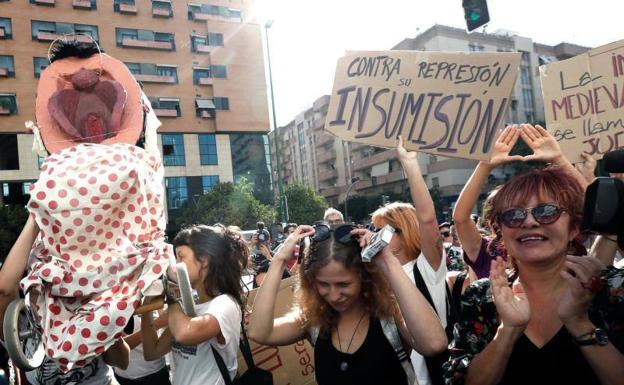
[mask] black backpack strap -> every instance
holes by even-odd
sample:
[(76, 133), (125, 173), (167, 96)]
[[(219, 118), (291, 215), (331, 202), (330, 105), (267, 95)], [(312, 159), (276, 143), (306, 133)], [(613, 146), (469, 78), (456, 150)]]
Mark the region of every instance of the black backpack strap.
[(413, 273), (415, 281), (416, 286), (420, 291), (436, 313), (437, 315), (437, 311), (429, 291), (422, 275), (417, 266), (417, 263), (415, 263), (413, 269)]
[(239, 343), (239, 347), (242, 353), (248, 368), (248, 370), (256, 367), (253, 358), (251, 351), (249, 342), (243, 322), (241, 321), (242, 338)]
[(467, 277), (467, 273), (468, 272), (464, 271), (457, 276), (452, 288), (452, 292), (450, 294), (451, 314), (451, 318), (454, 323), (459, 321), (461, 312), (461, 299), (462, 291), (465, 280)]
[(228, 371), (223, 359), (217, 350), (210, 344), (211, 348), (216, 362), (220, 372), (224, 380), (226, 385), (232, 385), (232, 381), (229, 375), (229, 371)]

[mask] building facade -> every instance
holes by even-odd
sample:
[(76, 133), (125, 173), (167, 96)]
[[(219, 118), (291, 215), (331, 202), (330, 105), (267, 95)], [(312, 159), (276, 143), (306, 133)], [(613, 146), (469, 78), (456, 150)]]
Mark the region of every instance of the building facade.
[[(280, 128), (280, 137), (285, 183), (304, 183), (314, 188), (335, 206), (349, 195), (375, 195), (390, 194), (408, 196), (407, 184), (395, 150), (345, 142), (323, 131), (330, 96), (323, 96), (314, 102), (313, 106), (300, 114), (289, 124)], [(464, 30), (440, 25), (436, 25), (412, 38), (405, 39), (394, 46), (392, 50), (449, 51), (521, 52), (522, 56), (519, 76), (513, 89), (512, 100), (506, 116), (506, 123), (541, 123), (545, 122), (538, 67), (543, 64), (572, 57), (585, 52), (588, 48), (566, 43), (550, 46), (533, 42), (530, 38), (518, 36), (508, 31), (493, 33), (468, 33)], [(419, 153), (418, 157), (422, 172), (430, 189), (437, 190), (444, 204), (444, 215), (448, 216), (453, 205), (476, 165), (475, 161)], [(503, 170), (496, 170), (497, 174), (492, 175), (492, 185), (501, 182), (508, 177)]]
[(202, 0), (194, 2), (163, 0), (2, 0), (0, 4), (0, 179), (3, 203), (23, 204), (28, 198), (27, 185), (37, 179), (41, 162), (31, 151), (33, 137), (24, 127), (24, 121), (35, 120), (34, 108), (37, 79), (48, 63), (47, 53), (50, 42), (65, 34), (82, 34), (91, 36), (104, 51), (124, 62), (140, 82), (162, 124), (158, 134), (165, 167), (168, 212), (170, 220), (175, 218), (183, 208), (193, 204), (216, 183), (247, 178), (257, 186), (256, 195), (267, 201), (272, 201), (268, 147), (269, 124), (262, 38), (262, 27), (255, 18), (254, 3), (248, 0)]

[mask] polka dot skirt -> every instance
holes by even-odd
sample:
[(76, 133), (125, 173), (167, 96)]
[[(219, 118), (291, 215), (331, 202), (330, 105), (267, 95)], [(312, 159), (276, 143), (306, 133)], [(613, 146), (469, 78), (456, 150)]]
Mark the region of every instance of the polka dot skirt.
[(137, 147), (125, 144), (106, 145), (82, 144), (49, 156), (42, 166), (39, 180), (31, 186), (28, 208), (41, 229), (39, 242), (33, 249), (29, 273), (21, 282), (23, 290), (31, 292), (31, 300), (40, 320), (46, 352), (62, 370), (69, 370), (76, 366), (82, 366), (103, 352), (122, 335), (122, 330), (145, 295), (159, 295), (162, 291), (161, 276), (169, 265), (169, 256), (173, 253), (171, 245), (164, 242), (164, 230), (166, 223), (164, 214), (163, 167), (160, 159)]

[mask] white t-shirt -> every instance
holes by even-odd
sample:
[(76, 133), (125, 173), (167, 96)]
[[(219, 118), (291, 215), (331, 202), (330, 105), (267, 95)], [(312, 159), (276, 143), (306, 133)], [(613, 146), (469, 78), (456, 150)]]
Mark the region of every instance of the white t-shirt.
[[(420, 272), (431, 296), (437, 313), (440, 317), (441, 322), (443, 327), (446, 327), (446, 281), (447, 269), (445, 261), (445, 255), (443, 255), (441, 263), (437, 271), (432, 268), (425, 256), (421, 253), (418, 258), (403, 265), (403, 269), (413, 283), (415, 283), (413, 269), (415, 264)], [(426, 365), (424, 357), (416, 351), (412, 350), (411, 359), (416, 375), (417, 385), (431, 385), (431, 380)]]
[(66, 373), (62, 373), (53, 361), (46, 358), (41, 366), (32, 371), (26, 372), (26, 377), (30, 384), (37, 385), (72, 385), (76, 384), (89, 385), (108, 385), (113, 379), (113, 369), (105, 363), (101, 355), (83, 367), (73, 369)]
[[(124, 370), (114, 367), (115, 374), (127, 379), (136, 379), (144, 377), (157, 372), (166, 366), (165, 358), (162, 357), (152, 361), (146, 361), (144, 358), (142, 343), (133, 348), (130, 352), (128, 369)], [(138, 315), (134, 315), (134, 328), (133, 332), (137, 332), (140, 331), (141, 319)], [(159, 336), (163, 331), (159, 331)]]
[(174, 340), (172, 344), (172, 354), (175, 368), (173, 376), (173, 385), (201, 385), (208, 384), (221, 385), (225, 384), (224, 380), (215, 361), (211, 346), (219, 352), (230, 374), (230, 378), (234, 377), (237, 372), (237, 357), (240, 335), (240, 326), (242, 315), (240, 307), (233, 298), (227, 295), (221, 295), (208, 302), (194, 305), (198, 316), (209, 314), (216, 318), (219, 324), (222, 334), (225, 339), (225, 344), (220, 344), (216, 337), (194, 346), (181, 345)]

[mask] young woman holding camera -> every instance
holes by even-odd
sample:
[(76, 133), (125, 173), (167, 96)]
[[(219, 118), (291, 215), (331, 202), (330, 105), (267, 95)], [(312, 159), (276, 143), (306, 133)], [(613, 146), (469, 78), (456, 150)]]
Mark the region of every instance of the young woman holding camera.
[[(432, 308), (403, 271), (402, 266), (387, 246), (368, 265), (361, 261), (360, 251), (366, 242), (366, 230), (347, 225), (331, 230), (325, 225), (315, 227), (299, 226), (286, 240), (283, 246), (274, 257), (264, 282), (256, 296), (249, 324), (249, 336), (260, 343), (271, 345), (288, 345), (307, 337), (315, 347), (316, 380), (319, 385), (342, 383), (363, 385), (386, 383), (411, 385), (414, 380), (408, 351), (413, 348), (425, 355), (433, 355), (446, 348), (446, 336)], [(296, 293), (296, 302), (293, 312), (277, 319), (273, 318), (276, 297), (282, 273), (293, 256), (294, 247), (306, 236), (310, 236), (310, 245), (306, 250), (299, 271), (300, 285)]]

